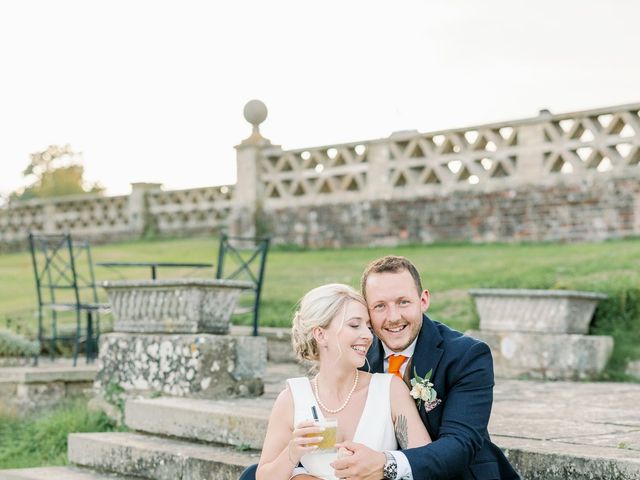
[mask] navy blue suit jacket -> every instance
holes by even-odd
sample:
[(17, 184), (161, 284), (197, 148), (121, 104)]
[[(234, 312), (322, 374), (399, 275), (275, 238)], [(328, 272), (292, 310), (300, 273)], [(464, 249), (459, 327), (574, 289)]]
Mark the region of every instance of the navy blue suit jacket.
[[(414, 367), (420, 377), (432, 370), (431, 381), (442, 403), (427, 413), (422, 404), (419, 413), (432, 439), (432, 443), (422, 447), (403, 450), (411, 466), (414, 480), (459, 479), (489, 480), (494, 479), (516, 479), (520, 478), (499, 448), (491, 442), (487, 429), (492, 405), (494, 380), (492, 355), (488, 346), (482, 342), (454, 330), (423, 315), (423, 325), (419, 333), (410, 369), (409, 378), (413, 378)], [(375, 339), (367, 355), (373, 372), (384, 372), (384, 351), (379, 340)]]

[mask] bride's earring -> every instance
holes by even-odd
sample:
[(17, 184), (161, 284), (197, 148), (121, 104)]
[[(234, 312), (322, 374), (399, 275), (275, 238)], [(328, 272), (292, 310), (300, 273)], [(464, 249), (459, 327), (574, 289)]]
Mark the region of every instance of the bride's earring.
[(329, 340), (328, 336), (324, 331), (323, 333), (323, 341), (324, 339), (323, 348), (326, 350), (328, 350), (329, 346), (329, 344), (328, 346)]

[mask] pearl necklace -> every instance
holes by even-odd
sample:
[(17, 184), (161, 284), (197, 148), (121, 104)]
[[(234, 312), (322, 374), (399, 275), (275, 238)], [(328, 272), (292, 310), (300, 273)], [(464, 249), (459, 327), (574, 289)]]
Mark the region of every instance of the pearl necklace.
[(343, 410), (347, 405), (351, 398), (351, 397), (355, 390), (358, 382), (359, 372), (356, 368), (355, 372), (356, 372), (353, 386), (348, 394), (346, 399), (344, 403), (338, 408), (334, 410), (327, 407), (323, 404), (320, 398), (318, 388), (318, 376), (315, 377), (313, 382), (314, 388), (314, 392), (319, 405), (324, 410), (329, 413), (335, 414)]

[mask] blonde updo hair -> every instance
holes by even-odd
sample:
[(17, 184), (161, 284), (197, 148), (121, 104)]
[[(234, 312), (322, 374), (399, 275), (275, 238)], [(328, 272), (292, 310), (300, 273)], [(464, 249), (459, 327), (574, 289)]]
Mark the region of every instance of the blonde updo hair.
[(350, 286), (342, 284), (327, 284), (315, 288), (308, 292), (299, 302), (299, 307), (294, 316), (292, 324), (292, 346), (298, 360), (319, 361), (319, 349), (312, 330), (317, 327), (328, 328), (333, 318), (346, 306), (349, 301), (357, 301), (366, 307), (366, 303), (362, 295)]

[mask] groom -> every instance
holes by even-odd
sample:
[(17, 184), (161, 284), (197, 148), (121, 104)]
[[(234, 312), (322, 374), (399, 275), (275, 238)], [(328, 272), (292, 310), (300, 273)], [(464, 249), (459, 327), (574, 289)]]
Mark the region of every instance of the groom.
[(516, 479), (520, 478), (499, 448), (491, 442), (487, 429), (491, 409), (494, 380), (492, 358), (489, 348), (483, 343), (429, 319), (424, 313), (429, 308), (430, 296), (428, 290), (423, 290), (418, 272), (414, 265), (404, 257), (386, 256), (371, 263), (363, 273), (361, 286), (368, 305), (373, 329), (377, 337), (367, 355), (373, 372), (395, 373), (407, 380), (414, 378), (414, 371), (422, 378), (432, 370), (431, 381), (440, 402), (421, 402), (419, 413), (433, 441), (426, 446), (394, 452), (376, 452), (360, 444), (345, 441), (342, 445), (355, 453), (337, 460), (333, 464), (337, 477), (362, 480), (399, 479), (411, 474), (414, 480), (429, 479), (458, 479), (465, 480)]

